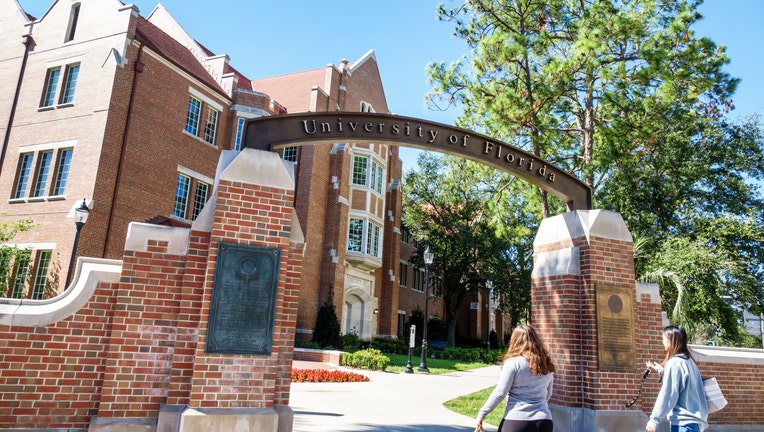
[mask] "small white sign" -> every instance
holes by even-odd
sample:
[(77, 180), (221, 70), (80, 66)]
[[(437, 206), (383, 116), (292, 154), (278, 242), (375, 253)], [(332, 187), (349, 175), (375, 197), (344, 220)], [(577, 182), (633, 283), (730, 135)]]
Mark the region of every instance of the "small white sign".
[(415, 325), (411, 325), (410, 330), (410, 342), (409, 346), (412, 348), (416, 348), (415, 347), (416, 339), (415, 341), (416, 335), (416, 327)]

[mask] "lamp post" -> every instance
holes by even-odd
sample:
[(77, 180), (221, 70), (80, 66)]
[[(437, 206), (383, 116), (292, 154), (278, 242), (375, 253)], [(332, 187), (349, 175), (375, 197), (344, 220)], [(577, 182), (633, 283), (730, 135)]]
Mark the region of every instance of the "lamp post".
[(429, 318), (428, 312), (429, 294), (429, 266), (433, 263), (434, 255), (429, 246), (428, 246), (423, 255), (426, 270), (425, 279), (425, 293), (423, 333), (421, 352), (421, 361), (418, 370), (420, 372), (429, 372), (427, 365), (427, 359), (426, 355), (427, 347), (427, 326)]
[(71, 280), (73, 267), (77, 249), (81, 230), (88, 218), (90, 211), (86, 203), (85, 199), (83, 199), (82, 204), (74, 210), (74, 216), (76, 228), (76, 232), (73, 245), (66, 281), (65, 287), (69, 286)]
[(490, 300), (492, 288), (492, 282), (491, 278), (488, 278), (485, 283), (486, 297), (486, 307), (485, 307), (487, 311), (486, 316), (486, 353), (490, 353), (490, 333), (491, 329), (490, 326), (491, 316), (490, 318), (491, 313)]

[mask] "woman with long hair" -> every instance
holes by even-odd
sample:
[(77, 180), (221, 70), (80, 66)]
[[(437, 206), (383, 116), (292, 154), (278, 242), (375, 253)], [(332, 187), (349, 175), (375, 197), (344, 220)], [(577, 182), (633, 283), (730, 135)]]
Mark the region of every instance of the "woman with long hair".
[(662, 385), (653, 409), (646, 427), (646, 432), (654, 432), (662, 420), (667, 417), (670, 423), (670, 432), (701, 432), (707, 428), (708, 408), (701, 374), (687, 346), (687, 334), (682, 326), (666, 326), (663, 331), (662, 341), (666, 354), (661, 365), (653, 361), (647, 361), (646, 365), (654, 369), (661, 375)]
[(507, 407), (499, 427), (499, 432), (553, 432), (552, 416), (547, 404), (551, 397), (555, 367), (547, 350), (534, 327), (530, 325), (520, 325), (513, 330), (508, 351), (504, 357), (498, 384), (477, 415), (477, 430), (482, 430), (483, 419), (506, 397)]

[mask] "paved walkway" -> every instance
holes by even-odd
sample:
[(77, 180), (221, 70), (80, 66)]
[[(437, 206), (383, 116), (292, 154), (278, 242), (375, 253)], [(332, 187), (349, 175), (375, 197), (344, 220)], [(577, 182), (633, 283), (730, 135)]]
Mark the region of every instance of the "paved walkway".
[[(475, 425), (474, 419), (450, 411), (441, 405), (446, 401), (495, 385), (499, 375), (499, 366), (491, 366), (475, 370), (438, 375), (397, 373), (351, 370), (369, 377), (371, 382), (351, 383), (291, 383), (290, 406), (294, 412), (293, 432), (389, 432), (393, 431), (408, 432), (473, 432)], [(322, 363), (296, 362), (293, 367), (299, 369), (336, 368)], [(486, 424), (486, 432), (492, 432), (497, 429)]]

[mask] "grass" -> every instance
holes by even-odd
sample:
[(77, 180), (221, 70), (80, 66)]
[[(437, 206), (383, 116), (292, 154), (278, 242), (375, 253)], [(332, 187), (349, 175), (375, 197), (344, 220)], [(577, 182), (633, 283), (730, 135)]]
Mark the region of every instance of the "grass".
[[(487, 367), (485, 363), (479, 362), (463, 362), (447, 359), (441, 359), (427, 358), (427, 364), (430, 374), (441, 374)], [(405, 372), (408, 356), (401, 354), (384, 353), (391, 361), (386, 371), (393, 372)], [(412, 356), (411, 361), (414, 372), (417, 373), (421, 358)]]
[[(475, 419), (478, 412), (488, 398), (495, 387), (493, 386), (485, 389), (453, 399), (444, 403), (445, 407), (452, 411)], [(503, 401), (485, 418), (484, 422), (494, 426), (498, 426), (503, 416), (507, 403)]]

